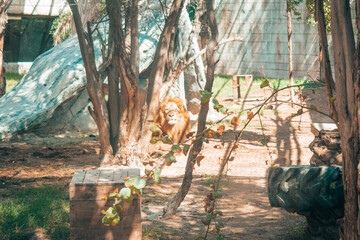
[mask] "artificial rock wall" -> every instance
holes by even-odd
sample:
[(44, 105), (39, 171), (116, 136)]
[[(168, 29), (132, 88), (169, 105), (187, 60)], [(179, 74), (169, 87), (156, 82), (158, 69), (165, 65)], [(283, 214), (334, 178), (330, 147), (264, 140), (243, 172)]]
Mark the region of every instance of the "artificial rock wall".
[[(18, 132), (33, 131), (40, 134), (69, 131), (91, 132), (96, 130), (96, 126), (87, 109), (91, 104), (86, 89), (86, 77), (77, 37), (73, 36), (52, 48), (35, 59), (30, 70), (13, 89), (0, 99), (0, 140), (11, 137)], [(146, 6), (151, 10), (141, 11), (139, 31), (140, 53), (140, 72), (145, 69), (152, 63), (156, 48), (161, 32), (161, 28), (165, 22), (157, 1)], [(169, 95), (175, 95), (182, 98), (190, 112), (198, 114), (200, 106), (200, 95), (199, 91), (203, 89), (205, 82), (204, 67), (200, 57), (185, 69), (169, 91)], [(179, 28), (175, 44), (174, 63), (178, 62), (191, 32), (191, 25), (189, 17), (184, 8), (179, 21)], [(101, 43), (99, 35), (93, 32), (96, 63), (101, 65)], [(107, 39), (108, 33), (108, 23), (103, 23), (98, 26), (102, 39)], [(189, 57), (195, 55), (199, 50), (195, 37), (189, 47)], [(140, 87), (146, 85), (146, 78), (140, 80)]]

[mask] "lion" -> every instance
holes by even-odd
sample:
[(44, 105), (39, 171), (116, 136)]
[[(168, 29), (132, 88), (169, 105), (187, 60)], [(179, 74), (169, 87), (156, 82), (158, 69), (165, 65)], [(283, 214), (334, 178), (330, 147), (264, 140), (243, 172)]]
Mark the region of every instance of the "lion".
[(159, 125), (163, 133), (166, 134), (169, 138), (173, 140), (174, 144), (177, 144), (182, 141), (186, 138), (186, 134), (190, 131), (190, 119), (189, 114), (184, 105), (182, 100), (177, 97), (165, 97), (163, 101), (160, 104), (160, 109), (158, 113), (155, 118), (154, 123)]

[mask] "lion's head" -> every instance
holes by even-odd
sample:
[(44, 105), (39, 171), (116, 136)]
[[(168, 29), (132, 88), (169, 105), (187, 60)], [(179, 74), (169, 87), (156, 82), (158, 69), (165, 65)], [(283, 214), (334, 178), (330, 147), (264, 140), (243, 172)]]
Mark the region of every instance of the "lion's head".
[(180, 98), (174, 97), (165, 97), (163, 101), (160, 104), (160, 109), (155, 119), (156, 124), (160, 125), (162, 132), (170, 137), (174, 142), (174, 143), (178, 143), (185, 138), (186, 133), (190, 130), (190, 120), (188, 112), (185, 108), (183, 102)]

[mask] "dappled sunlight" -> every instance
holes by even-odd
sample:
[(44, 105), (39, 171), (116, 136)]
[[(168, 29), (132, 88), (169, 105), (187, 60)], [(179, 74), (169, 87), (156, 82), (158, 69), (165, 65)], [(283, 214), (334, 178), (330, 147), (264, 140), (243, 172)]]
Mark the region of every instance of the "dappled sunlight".
[[(74, 36), (44, 53), (35, 60), (30, 70), (10, 92), (0, 99), (0, 126), (2, 126), (0, 130), (0, 139), (19, 131), (35, 127), (51, 118), (56, 108), (68, 100), (79, 95), (80, 92), (85, 90), (86, 78), (79, 47), (77, 37)], [(95, 39), (94, 43), (97, 48), (96, 52), (98, 65), (101, 59), (99, 39)]]
[[(2, 144), (0, 148), (0, 157), (2, 160), (0, 163), (0, 180), (3, 184), (2, 187), (12, 187), (14, 183), (16, 185), (22, 182), (33, 182), (45, 180), (68, 179), (70, 180), (75, 170), (80, 169), (90, 169), (97, 168), (99, 164), (99, 158), (96, 154), (92, 146), (87, 144), (79, 144), (75, 146), (67, 147), (52, 145), (48, 146), (44, 145), (10, 144), (8, 145)], [(44, 139), (42, 144), (49, 144)]]
[[(221, 188), (223, 192), (223, 197), (218, 200), (218, 204), (216, 210), (222, 211), (223, 215), (217, 217), (217, 220), (224, 222), (225, 228), (221, 231), (228, 239), (254, 239), (253, 236), (259, 236), (260, 240), (262, 234), (275, 239), (278, 239), (294, 230), (294, 225), (301, 230), (305, 226), (304, 218), (295, 214), (291, 214), (280, 208), (271, 208), (267, 198), (266, 181), (264, 178), (254, 177), (228, 177), (222, 181)], [(209, 184), (214, 177), (206, 176), (195, 178), (189, 193), (177, 211), (177, 216), (162, 219), (161, 216), (163, 206), (169, 199), (175, 195), (179, 183), (177, 178), (164, 178), (163, 182), (160, 186), (152, 185), (148, 186), (144, 191), (142, 202), (143, 212), (143, 226), (156, 226), (161, 235), (165, 239), (185, 239), (193, 239), (199, 236), (204, 236), (206, 228), (200, 221), (201, 217), (205, 216), (204, 209), (204, 200), (206, 196), (210, 192)], [(164, 195), (163, 187), (166, 186), (167, 191)], [(186, 230), (186, 235), (182, 234)]]

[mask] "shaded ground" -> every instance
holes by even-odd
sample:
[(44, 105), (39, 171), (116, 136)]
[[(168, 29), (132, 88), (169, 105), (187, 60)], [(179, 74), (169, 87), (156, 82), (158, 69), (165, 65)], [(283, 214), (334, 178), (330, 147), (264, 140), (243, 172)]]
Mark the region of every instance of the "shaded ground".
[[(267, 168), (273, 165), (293, 165), (308, 164), (312, 153), (307, 147), (314, 138), (310, 130), (310, 123), (315, 122), (331, 122), (326, 117), (313, 111), (288, 119), (291, 114), (297, 112), (298, 107), (292, 108), (287, 104), (275, 104), (272, 109), (262, 111), (262, 125), (257, 117), (244, 132), (239, 146), (234, 155), (235, 159), (226, 168), (227, 177), (222, 182), (224, 197), (220, 200), (218, 208), (225, 214), (219, 218), (224, 222), (223, 234), (229, 239), (303, 239), (305, 222), (304, 218), (280, 209), (271, 208), (268, 202), (265, 177)], [(0, 200), (11, 199), (12, 190), (22, 188), (39, 182), (64, 185), (68, 185), (75, 170), (97, 168), (99, 163), (99, 145), (96, 136), (83, 136), (71, 134), (48, 137), (40, 137), (29, 133), (14, 140), (0, 143)], [(222, 136), (215, 138), (204, 146), (203, 153), (205, 157), (200, 167), (196, 166), (194, 172), (195, 178), (190, 192), (179, 209), (178, 216), (168, 219), (160, 219), (164, 203), (174, 195), (181, 183), (186, 161), (186, 156), (177, 156), (177, 163), (163, 169), (163, 183), (159, 186), (151, 184), (145, 189), (142, 203), (144, 236), (158, 237), (162, 239), (192, 239), (205, 234), (205, 228), (199, 218), (204, 215), (204, 199), (210, 190), (209, 185), (213, 180), (218, 171), (219, 163), (229, 143), (233, 138), (238, 129), (234, 129), (228, 124), (226, 129), (231, 130)], [(299, 103), (309, 107), (314, 104), (318, 110), (328, 112), (323, 90), (311, 90), (307, 89), (301, 92), (308, 97), (304, 101)], [(221, 99), (224, 104), (229, 105), (231, 109), (239, 109), (242, 103), (235, 103), (226, 99)], [(157, 151), (164, 152), (170, 147), (159, 144), (151, 147)], [(264, 134), (269, 141), (268, 147), (261, 145)], [(246, 107), (250, 107), (260, 103), (255, 101), (246, 103)], [(279, 96), (279, 100), (288, 100), (288, 95)], [(242, 119), (247, 119), (245, 114)]]

